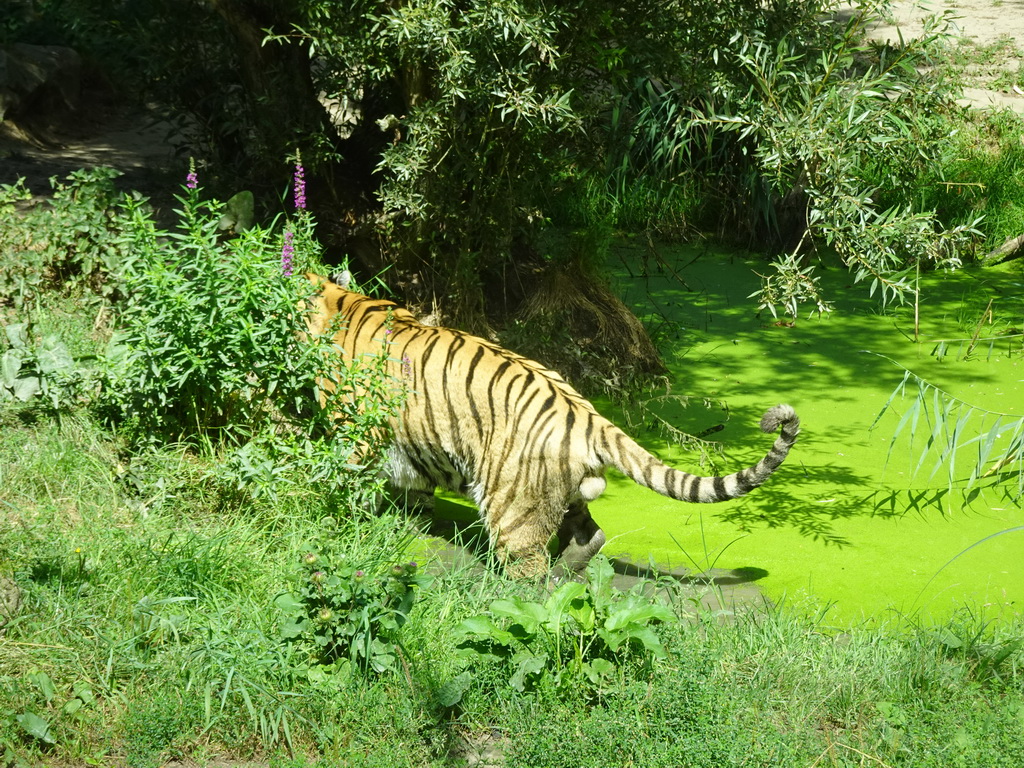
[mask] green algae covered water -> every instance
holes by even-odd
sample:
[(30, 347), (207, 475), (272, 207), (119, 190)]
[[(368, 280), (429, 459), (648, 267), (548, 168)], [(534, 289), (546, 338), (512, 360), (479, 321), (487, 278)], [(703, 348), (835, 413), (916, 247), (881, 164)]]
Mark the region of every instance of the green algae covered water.
[[(753, 294), (765, 263), (682, 248), (662, 252), (674, 274), (629, 275), (619, 269), (615, 279), (621, 295), (640, 317), (668, 332), (664, 349), (673, 395), (689, 396), (689, 406), (667, 406), (661, 416), (691, 434), (722, 424), (713, 436), (725, 450), (713, 463), (720, 474), (753, 462), (768, 449), (772, 438), (759, 432), (756, 424), (766, 407), (788, 401), (802, 418), (802, 435), (787, 461), (767, 484), (743, 499), (718, 505), (689, 505), (666, 499), (612, 472), (607, 492), (590, 507), (609, 538), (605, 553), (663, 565), (747, 570), (770, 600), (827, 609), (829, 620), (841, 624), (897, 615), (938, 621), (963, 608), (988, 617), (1011, 616), (1024, 607), (1024, 529), (1024, 515), (1013, 478), (964, 492), (971, 447), (959, 454), (962, 471), (945, 464), (933, 475), (934, 455), (914, 471), (931, 428), (923, 414), (912, 446), (908, 426), (893, 444), (892, 437), (917, 392), (913, 386), (875, 423), (907, 369), (950, 394), (987, 410), (1024, 417), (1024, 356), (1019, 335), (1024, 325), (1024, 273), (1019, 263), (992, 270), (927, 275), (922, 278), (918, 342), (914, 341), (914, 307), (883, 309), (841, 268), (819, 273), (836, 310), (830, 315), (777, 324), (766, 311), (758, 318)], [(629, 430), (646, 447), (673, 466), (707, 474), (694, 455), (669, 446), (655, 434)], [(995, 421), (976, 418), (964, 427), (988, 430)]]

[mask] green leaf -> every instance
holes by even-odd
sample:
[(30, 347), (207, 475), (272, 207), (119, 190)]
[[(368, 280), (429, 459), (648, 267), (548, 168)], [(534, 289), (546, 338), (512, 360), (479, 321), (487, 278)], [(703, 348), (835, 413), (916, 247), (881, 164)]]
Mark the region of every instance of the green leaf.
[(510, 618), (522, 626), (528, 634), (535, 634), (541, 624), (547, 617), (547, 613), (541, 604), (516, 598), (508, 600), (496, 600), (491, 603), (490, 610), (493, 614)]
[(638, 640), (642, 643), (646, 650), (659, 659), (663, 659), (668, 656), (662, 644), (651, 628), (647, 627), (630, 627), (626, 632), (627, 638)]
[(11, 323), (4, 328), (9, 341), (10, 346), (14, 349), (22, 349), (28, 346), (28, 335), (26, 323)]
[(488, 616), (478, 615), (464, 620), (456, 629), (456, 635), (469, 639), (469, 636), (490, 640), (501, 645), (509, 646), (513, 644), (515, 639), (511, 633), (498, 627)]
[(614, 577), (614, 569), (606, 556), (600, 554), (591, 559), (587, 567), (587, 581), (590, 592), (593, 596), (595, 608), (600, 613), (612, 597), (613, 593), (612, 586), (612, 581)]
[(286, 593), (279, 594), (274, 600), (274, 604), (282, 611), (289, 614), (305, 614), (305, 604), (290, 593)]
[(616, 667), (612, 661), (602, 658), (596, 658), (588, 662), (584, 662), (582, 669), (587, 678), (594, 684), (598, 685), (601, 683), (615, 671)]
[(25, 732), (32, 737), (48, 744), (54, 744), (55, 741), (51, 733), (49, 724), (40, 717), (33, 713), (26, 711), (25, 713), (17, 715), (16, 720)]
[(55, 686), (51, 679), (46, 672), (38, 670), (34, 670), (28, 674), (29, 680), (38, 687), (40, 691), (43, 695), (47, 703), (53, 700), (56, 692)]
[(0, 382), (9, 389), (13, 389), (19, 373), (23, 364), (21, 357), (13, 350), (7, 350), (4, 354), (0, 361)]
[(620, 631), (609, 631), (603, 627), (596, 628), (596, 634), (602, 639), (609, 650), (613, 653), (617, 653), (627, 638), (625, 633)]
[(593, 632), (596, 622), (596, 612), (592, 601), (588, 595), (584, 595), (573, 601), (569, 607), (567, 613), (575, 620), (579, 627), (581, 632), (588, 634)]
[(567, 582), (558, 587), (548, 598), (544, 605), (547, 616), (544, 622), (551, 632), (556, 635), (560, 633), (562, 620), (567, 615), (571, 615), (571, 605), (586, 592), (586, 586), (578, 582)]
[(516, 671), (510, 679), (509, 683), (516, 691), (521, 692), (525, 691), (526, 687), (534, 682), (531, 678), (539, 677), (545, 670), (548, 659), (547, 654), (534, 655), (530, 654), (526, 654), (517, 657), (518, 663)]
[(642, 626), (652, 621), (670, 621), (675, 617), (670, 609), (660, 604), (648, 604), (646, 605), (624, 605), (613, 608), (605, 624), (606, 629), (613, 631), (634, 624)]
[(17, 378), (14, 382), (13, 389), (13, 393), (16, 398), (23, 402), (27, 402), (40, 393), (42, 389), (42, 380), (37, 376), (31, 375)]
[(76, 362), (62, 341), (54, 335), (48, 335), (41, 343), (37, 356), (40, 373), (59, 373), (73, 371)]
[(293, 639), (302, 635), (309, 626), (306, 620), (288, 621), (282, 622), (280, 629), (280, 637), (286, 640)]
[(438, 703), (444, 707), (450, 707), (454, 706), (460, 702), (466, 690), (468, 690), (472, 680), (471, 674), (467, 671), (465, 671), (450, 680), (439, 688), (436, 693)]

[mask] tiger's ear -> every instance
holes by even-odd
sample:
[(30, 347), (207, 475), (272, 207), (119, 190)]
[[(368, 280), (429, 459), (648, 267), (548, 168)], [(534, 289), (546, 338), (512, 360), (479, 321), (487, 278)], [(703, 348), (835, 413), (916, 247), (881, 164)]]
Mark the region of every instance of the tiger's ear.
[(332, 274), (331, 279), (334, 283), (345, 289), (348, 289), (352, 281), (352, 274), (348, 269), (341, 272)]

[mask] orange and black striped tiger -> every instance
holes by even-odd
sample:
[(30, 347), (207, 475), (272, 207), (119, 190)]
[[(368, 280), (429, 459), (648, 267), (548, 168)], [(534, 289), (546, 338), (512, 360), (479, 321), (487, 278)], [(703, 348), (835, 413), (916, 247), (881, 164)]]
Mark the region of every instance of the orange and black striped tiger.
[(407, 394), (404, 405), (393, 421), (387, 468), (392, 485), (398, 489), (432, 491), (438, 486), (468, 496), (477, 504), (495, 552), (511, 576), (539, 576), (549, 569), (547, 545), (553, 533), (559, 535), (561, 568), (580, 571), (605, 542), (604, 534), (591, 517), (587, 505), (605, 490), (604, 469), (613, 466), (635, 481), (668, 497), (689, 502), (716, 502), (736, 498), (761, 485), (786, 457), (799, 432), (799, 419), (789, 405), (774, 405), (760, 420), (764, 432), (781, 431), (768, 454), (754, 466), (723, 477), (702, 477), (667, 467), (600, 414), (557, 373), (486, 340), (458, 330), (422, 325), (412, 314), (389, 301), (374, 299), (346, 289), (351, 277), (343, 272), (336, 283), (315, 275), (306, 275), (317, 288), (308, 318), (310, 332), (320, 334), (337, 327), (334, 341), (346, 359), (387, 351), (392, 377), (404, 381)]

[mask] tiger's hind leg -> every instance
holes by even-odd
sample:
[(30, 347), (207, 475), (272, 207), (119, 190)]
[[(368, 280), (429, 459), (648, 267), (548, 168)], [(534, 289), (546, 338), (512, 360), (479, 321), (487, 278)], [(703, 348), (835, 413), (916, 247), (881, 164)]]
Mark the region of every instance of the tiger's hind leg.
[(590, 514), (587, 503), (581, 499), (570, 504), (558, 530), (559, 550), (556, 568), (567, 575), (582, 572), (592, 557), (598, 553), (605, 543), (605, 535)]
[(508, 575), (513, 578), (541, 578), (549, 572), (550, 558), (547, 546), (551, 538), (557, 531), (561, 505), (548, 499), (531, 494), (523, 488), (511, 500), (505, 494), (481, 504), (481, 510), (484, 514), (493, 550)]

